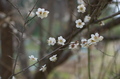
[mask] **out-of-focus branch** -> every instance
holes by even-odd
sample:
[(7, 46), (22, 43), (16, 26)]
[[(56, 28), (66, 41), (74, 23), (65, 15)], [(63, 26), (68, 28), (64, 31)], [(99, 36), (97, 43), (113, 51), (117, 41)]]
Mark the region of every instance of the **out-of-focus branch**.
[(95, 23), (105, 20), (109, 19), (120, 14), (120, 11), (112, 15), (106, 17), (98, 20), (96, 21), (95, 22)]
[(116, 36), (112, 35), (114, 36), (104, 36), (104, 40), (102, 41), (113, 41), (120, 40), (120, 36)]
[[(96, 32), (101, 33), (106, 32), (106, 31), (115, 27), (118, 27), (116, 26), (120, 24), (120, 17), (118, 18), (117, 18), (109, 22), (103, 26), (102, 27), (98, 27), (91, 29), (89, 33), (91, 34)], [(87, 33), (84, 35), (87, 36)]]

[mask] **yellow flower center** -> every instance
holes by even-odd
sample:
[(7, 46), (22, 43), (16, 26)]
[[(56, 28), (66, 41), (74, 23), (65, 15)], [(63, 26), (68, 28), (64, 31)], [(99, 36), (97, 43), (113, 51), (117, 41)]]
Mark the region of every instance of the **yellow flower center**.
[(42, 14), (42, 12), (39, 12), (39, 14)]

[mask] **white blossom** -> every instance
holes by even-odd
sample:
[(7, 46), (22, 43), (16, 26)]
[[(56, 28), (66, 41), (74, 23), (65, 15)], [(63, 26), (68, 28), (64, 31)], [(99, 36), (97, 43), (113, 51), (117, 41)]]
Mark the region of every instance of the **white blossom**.
[(42, 69), (41, 67), (39, 71), (45, 72), (47, 68), (46, 65), (46, 64), (42, 66)]
[(101, 26), (105, 25), (104, 21), (101, 21), (100, 23), (100, 27)]
[(61, 36), (59, 36), (58, 39), (58, 44), (63, 45), (64, 45), (65, 41), (66, 43), (66, 39), (65, 39)]
[(84, 22), (89, 22), (91, 18), (88, 14), (86, 17), (85, 15)]
[(97, 33), (93, 34), (91, 34), (91, 39), (92, 39), (97, 42), (102, 41), (103, 40), (103, 36), (101, 36)]
[(84, 4), (82, 4), (77, 7), (78, 11), (79, 12), (84, 13), (86, 10), (86, 6), (85, 8)]
[(51, 37), (49, 37), (48, 41), (48, 45), (55, 45), (56, 41), (55, 38)]
[(80, 4), (85, 4), (83, 0), (77, 0), (77, 3)]
[(50, 11), (46, 11), (44, 10), (46, 9), (38, 8), (37, 13), (36, 11), (37, 16), (41, 18), (42, 19), (48, 16), (49, 12)]
[(54, 62), (57, 60), (57, 55), (54, 55), (48, 59), (51, 61)]
[(35, 13), (33, 11), (28, 13), (29, 17), (34, 17), (35, 15)]
[(28, 57), (30, 58), (28, 59), (35, 61), (37, 61), (38, 58), (36, 58), (32, 55)]
[(79, 42), (77, 41), (75, 42), (71, 42), (69, 46), (69, 49), (77, 49), (79, 45)]
[(75, 21), (77, 29), (78, 28), (83, 28), (84, 24), (85, 25), (84, 21), (83, 23), (81, 19), (79, 19)]
[(93, 39), (89, 38), (91, 39), (88, 39), (88, 44), (91, 45), (96, 45), (97, 42)]

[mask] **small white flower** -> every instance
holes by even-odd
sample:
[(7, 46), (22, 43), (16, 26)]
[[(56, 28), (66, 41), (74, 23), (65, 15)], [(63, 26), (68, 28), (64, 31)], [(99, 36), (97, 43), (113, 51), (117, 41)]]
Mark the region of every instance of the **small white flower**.
[(79, 42), (77, 41), (75, 42), (71, 42), (69, 46), (69, 49), (77, 49), (79, 45)]
[(46, 65), (46, 64), (42, 66), (42, 69), (41, 67), (39, 71), (45, 72), (47, 68)]
[(28, 13), (29, 15), (29, 17), (34, 17), (35, 15), (35, 13), (33, 11)]
[(51, 61), (54, 62), (57, 60), (57, 55), (54, 55), (48, 59)]
[(88, 14), (86, 17), (85, 15), (84, 22), (89, 22), (91, 18)]
[(88, 44), (91, 45), (96, 45), (97, 42), (94, 40), (90, 38), (89, 40), (88, 38)]
[(43, 17), (47, 17), (49, 12), (50, 11), (44, 11), (43, 13)]
[(75, 21), (77, 29), (78, 28), (83, 28), (84, 24), (85, 25), (84, 21), (83, 23), (81, 19), (79, 19)]
[(80, 4), (85, 4), (83, 0), (77, 0), (77, 3)]
[(79, 13), (80, 12), (84, 13), (86, 11), (86, 7), (82, 4), (77, 7)]
[(38, 9), (37, 13), (36, 11), (37, 16), (41, 18), (42, 19), (48, 16), (49, 12), (50, 11), (45, 11), (45, 9), (39, 8)]
[(101, 26), (105, 25), (104, 21), (101, 21), (100, 23), (100, 27)]
[(102, 41), (103, 40), (103, 36), (101, 36), (97, 33), (93, 34), (91, 34), (91, 39), (92, 39), (97, 42)]
[(29, 55), (30, 60), (37, 61), (37, 57), (36, 59), (32, 54), (30, 57)]
[(65, 45), (63, 44), (67, 41), (61, 36), (59, 36), (58, 39), (58, 44), (63, 45)]
[(49, 37), (48, 41), (48, 45), (55, 45), (56, 41), (55, 38), (51, 37)]

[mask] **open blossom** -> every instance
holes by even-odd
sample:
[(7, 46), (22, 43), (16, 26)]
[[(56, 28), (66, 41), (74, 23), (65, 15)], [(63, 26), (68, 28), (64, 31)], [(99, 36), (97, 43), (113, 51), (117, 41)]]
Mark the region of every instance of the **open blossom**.
[(58, 44), (63, 45), (64, 45), (65, 41), (66, 43), (66, 39), (65, 39), (61, 36), (59, 36), (58, 39)]
[(69, 46), (69, 49), (74, 49), (78, 48), (79, 44), (79, 42), (77, 41), (75, 42), (71, 42)]
[(84, 21), (83, 23), (81, 19), (79, 19), (75, 21), (77, 29), (78, 28), (83, 28), (84, 24), (85, 25)]
[(84, 13), (86, 11), (86, 7), (82, 4), (77, 7), (79, 13), (80, 12)]
[(35, 15), (35, 13), (33, 11), (28, 13), (29, 15), (29, 17), (34, 17)]
[(54, 62), (57, 60), (57, 55), (54, 55), (48, 59), (51, 61)]
[(45, 11), (45, 9), (39, 8), (38, 9), (37, 13), (36, 11), (37, 16), (41, 18), (42, 19), (48, 16), (49, 12), (50, 11)]
[(91, 18), (88, 14), (86, 17), (85, 15), (84, 22), (89, 22)]
[(29, 60), (37, 61), (38, 58), (36, 58), (32, 55), (28, 57), (31, 59)]
[(43, 68), (40, 68), (40, 71), (45, 72), (47, 68), (46, 65), (46, 64), (41, 67)]
[(89, 40), (88, 38), (88, 44), (91, 45), (96, 45), (97, 43), (94, 39), (90, 38)]
[(56, 41), (55, 38), (51, 37), (49, 37), (48, 41), (48, 45), (55, 45)]
[(92, 39), (97, 42), (102, 41), (103, 40), (103, 36), (101, 36), (97, 33), (93, 34), (91, 34), (91, 39)]

